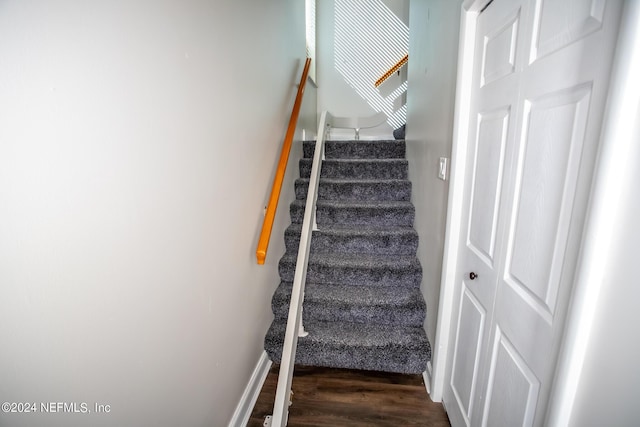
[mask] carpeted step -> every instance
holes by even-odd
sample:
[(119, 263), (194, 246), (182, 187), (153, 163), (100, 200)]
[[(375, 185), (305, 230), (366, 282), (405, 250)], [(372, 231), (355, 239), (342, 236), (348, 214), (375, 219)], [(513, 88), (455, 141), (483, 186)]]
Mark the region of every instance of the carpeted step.
[[(321, 172), (321, 178), (346, 179), (408, 179), (408, 161), (404, 159), (328, 159), (323, 162)], [(309, 178), (313, 160), (304, 158), (299, 161), (300, 178)]]
[[(395, 287), (381, 286), (375, 286), (361, 287), (312, 283), (307, 283), (305, 287), (305, 300), (303, 314), (304, 321), (325, 321), (388, 324), (420, 327), (424, 324), (426, 309), (424, 299), (419, 289), (399, 289)], [(276, 291), (272, 299), (272, 309), (276, 319), (286, 319), (288, 315), (292, 287), (292, 283), (282, 281)]]
[[(413, 226), (415, 210), (411, 202), (411, 184), (408, 180), (408, 163), (405, 158), (405, 141), (327, 141), (318, 194), (316, 220), (319, 229), (312, 236), (303, 314), (309, 336), (298, 340), (297, 364), (408, 373), (423, 373), (432, 353), (423, 327), (427, 307), (421, 292), (422, 269), (417, 256), (418, 236)], [(300, 176), (295, 185), (296, 199), (290, 207), (292, 223), (285, 233), (286, 251), (278, 264), (281, 283), (271, 299), (275, 319), (265, 339), (265, 347), (274, 362), (280, 360), (298, 249), (315, 142), (304, 142), (304, 158), (299, 161)]]
[[(325, 141), (325, 158), (330, 159), (338, 158), (347, 159), (401, 159), (405, 158), (406, 149), (404, 140), (389, 140), (367, 141), (360, 140), (358, 141), (353, 140), (349, 141)], [(306, 158), (312, 158), (315, 150), (316, 141), (304, 141), (303, 146), (303, 156)]]
[[(390, 180), (364, 180), (342, 179), (330, 179), (321, 179), (318, 188), (318, 200), (358, 200), (381, 201), (401, 200), (405, 201), (409, 201), (411, 197), (411, 182), (407, 180), (394, 179)], [(295, 187), (296, 199), (301, 200), (306, 200), (309, 182), (309, 179), (302, 178), (295, 181)]]
[[(296, 358), (296, 363), (303, 365), (369, 370), (415, 374), (419, 374), (426, 370), (427, 361), (431, 358), (431, 349), (423, 327), (342, 322), (310, 321), (304, 324), (309, 336), (298, 339)], [(275, 319), (265, 337), (265, 348), (271, 360), (280, 363), (287, 321)]]
[[(413, 227), (379, 227), (364, 225), (356, 227), (332, 226), (324, 225), (320, 231), (314, 231), (311, 241), (311, 252), (326, 252), (395, 255), (415, 255), (418, 247), (418, 235)], [(285, 244), (287, 252), (297, 253), (301, 232), (301, 224), (292, 224), (285, 230)]]
[[(417, 256), (332, 254), (315, 253), (310, 255), (307, 272), (307, 281), (316, 283), (339, 284), (350, 286), (391, 286), (419, 288), (422, 276), (422, 269)], [(294, 277), (297, 253), (285, 253), (279, 261), (279, 272), (282, 280), (292, 282)]]
[[(415, 218), (415, 209), (411, 202), (401, 201), (359, 201), (355, 202), (345, 201), (318, 200), (316, 206), (316, 221), (320, 229), (326, 225), (364, 225), (387, 226), (412, 226)], [(305, 200), (295, 200), (290, 206), (290, 214), (292, 223), (302, 223), (304, 218)]]

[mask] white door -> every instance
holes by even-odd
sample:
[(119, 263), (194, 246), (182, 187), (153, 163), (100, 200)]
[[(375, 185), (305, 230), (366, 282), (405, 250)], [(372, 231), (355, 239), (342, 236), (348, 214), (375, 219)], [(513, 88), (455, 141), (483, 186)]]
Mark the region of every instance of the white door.
[(620, 0), (495, 0), (479, 15), (476, 26), (473, 90), (468, 146), (462, 238), (459, 244), (456, 298), (451, 341), (454, 347), (448, 362), (444, 401), (453, 426), (517, 426), (543, 425), (573, 279), (607, 89), (621, 6)]

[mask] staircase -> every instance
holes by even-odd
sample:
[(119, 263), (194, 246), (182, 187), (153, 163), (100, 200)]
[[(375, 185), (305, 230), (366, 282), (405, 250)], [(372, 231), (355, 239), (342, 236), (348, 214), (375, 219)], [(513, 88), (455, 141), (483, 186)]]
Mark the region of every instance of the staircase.
[[(313, 232), (303, 308), (303, 323), (309, 335), (298, 339), (296, 363), (303, 365), (409, 373), (423, 373), (431, 356), (431, 349), (423, 328), (426, 307), (420, 288), (422, 269), (416, 255), (418, 236), (413, 227), (415, 212), (411, 201), (411, 184), (408, 180), (408, 164), (405, 158), (405, 141), (327, 141), (319, 186), (316, 216), (319, 231)], [(291, 224), (285, 233), (286, 251), (279, 263), (281, 282), (272, 299), (274, 320), (265, 338), (265, 349), (274, 363), (280, 361), (288, 314), (290, 298), (315, 142), (304, 142), (304, 155), (300, 162), (300, 177), (295, 184), (296, 199), (290, 206)]]

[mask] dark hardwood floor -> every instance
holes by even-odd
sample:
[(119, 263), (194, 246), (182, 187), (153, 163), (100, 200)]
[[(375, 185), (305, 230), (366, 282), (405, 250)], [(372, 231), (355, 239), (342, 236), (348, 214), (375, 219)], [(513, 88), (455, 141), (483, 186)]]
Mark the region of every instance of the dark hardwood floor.
[[(293, 396), (293, 404), (290, 408), (288, 426), (293, 427), (302, 426), (418, 426), (451, 427), (442, 404), (432, 402), (427, 393), (421, 375), (406, 375), (377, 372), (296, 366), (292, 384)], [(264, 417), (272, 413), (279, 367), (274, 364), (269, 373), (248, 424), (251, 427), (259, 427), (263, 425)]]

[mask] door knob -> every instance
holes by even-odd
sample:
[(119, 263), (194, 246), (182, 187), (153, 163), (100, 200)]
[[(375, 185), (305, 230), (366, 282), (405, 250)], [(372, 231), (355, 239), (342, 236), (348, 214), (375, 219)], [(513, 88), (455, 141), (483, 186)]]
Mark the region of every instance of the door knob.
[(474, 272), (470, 272), (469, 275), (470, 280), (474, 280), (479, 276)]

